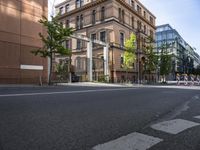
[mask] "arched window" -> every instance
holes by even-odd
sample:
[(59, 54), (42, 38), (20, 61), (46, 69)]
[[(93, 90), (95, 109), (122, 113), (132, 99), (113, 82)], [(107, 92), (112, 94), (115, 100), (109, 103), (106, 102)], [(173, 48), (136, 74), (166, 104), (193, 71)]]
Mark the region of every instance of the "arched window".
[(83, 15), (81, 13), (80, 18), (80, 28), (83, 28)]
[(77, 16), (76, 21), (76, 29), (80, 29), (80, 20), (79, 16)]
[(122, 23), (126, 22), (125, 21), (125, 13), (123, 9), (122, 11)]
[(92, 24), (95, 24), (96, 20), (96, 10), (93, 10), (92, 13)]
[(77, 70), (80, 70), (81, 68), (81, 57), (77, 57), (76, 60), (76, 66)]

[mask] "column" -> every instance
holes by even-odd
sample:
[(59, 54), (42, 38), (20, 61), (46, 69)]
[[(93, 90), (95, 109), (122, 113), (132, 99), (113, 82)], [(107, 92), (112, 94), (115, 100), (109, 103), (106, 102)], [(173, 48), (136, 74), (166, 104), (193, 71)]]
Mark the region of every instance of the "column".
[[(108, 49), (108, 44), (106, 44), (106, 46), (104, 48), (104, 74), (105, 76), (109, 76), (109, 72), (108, 59), (108, 54), (109, 56)], [(108, 81), (108, 78), (107, 79)]]
[(92, 64), (93, 66), (92, 61), (92, 43), (91, 39), (88, 43), (87, 41), (87, 69), (88, 81), (90, 81), (91, 83), (92, 79)]

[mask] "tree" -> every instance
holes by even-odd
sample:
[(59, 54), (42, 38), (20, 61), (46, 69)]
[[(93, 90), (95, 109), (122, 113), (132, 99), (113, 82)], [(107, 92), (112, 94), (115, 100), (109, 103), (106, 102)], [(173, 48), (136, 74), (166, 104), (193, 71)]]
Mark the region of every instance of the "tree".
[(63, 42), (71, 35), (73, 34), (73, 29), (71, 28), (64, 28), (62, 22), (61, 24), (58, 20), (58, 16), (53, 17), (52, 15), (51, 19), (53, 20), (49, 21), (46, 17), (44, 17), (38, 21), (45, 27), (47, 31), (47, 35), (42, 35), (42, 33), (39, 33), (39, 35), (42, 41), (44, 46), (43, 47), (31, 52), (35, 55), (39, 55), (44, 58), (49, 57), (50, 61), (50, 68), (48, 84), (50, 85), (51, 84), (52, 68), (52, 60), (54, 55), (57, 54), (64, 56), (69, 56), (71, 52), (67, 47), (66, 49), (63, 45)]
[(126, 71), (126, 81), (127, 79), (127, 74), (129, 69), (133, 68), (133, 65), (136, 59), (135, 50), (135, 46), (136, 38), (135, 34), (131, 33), (130, 38), (128, 39), (126, 39), (125, 44), (125, 50), (123, 58), (124, 58), (123, 65), (123, 67)]
[(149, 75), (149, 79), (150, 81), (150, 76), (151, 72), (156, 70), (158, 63), (158, 54), (157, 56), (155, 51), (154, 53), (154, 46), (153, 48), (154, 44), (154, 41), (152, 37), (150, 36), (148, 37), (147, 37), (145, 49), (145, 57), (146, 55), (145, 64), (145, 70), (148, 71)]
[(200, 75), (200, 65), (199, 65), (194, 69), (195, 75)]
[(166, 82), (166, 75), (170, 75), (169, 74), (171, 71), (171, 67), (172, 63), (171, 65), (172, 59), (172, 55), (168, 54), (167, 49), (167, 45), (162, 45), (161, 48), (160, 63), (160, 75), (163, 76), (163, 82)]

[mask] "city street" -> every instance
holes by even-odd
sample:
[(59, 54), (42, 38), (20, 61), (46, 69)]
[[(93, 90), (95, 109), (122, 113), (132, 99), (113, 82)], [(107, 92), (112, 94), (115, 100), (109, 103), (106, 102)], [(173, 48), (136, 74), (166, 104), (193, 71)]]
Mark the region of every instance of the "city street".
[(147, 149), (154, 150), (200, 150), (200, 89), (190, 88), (185, 89), (180, 87), (174, 88), (154, 86), (111, 87), (79, 86), (66, 85), (68, 86), (36, 87), (0, 87), (0, 150), (143, 150)]

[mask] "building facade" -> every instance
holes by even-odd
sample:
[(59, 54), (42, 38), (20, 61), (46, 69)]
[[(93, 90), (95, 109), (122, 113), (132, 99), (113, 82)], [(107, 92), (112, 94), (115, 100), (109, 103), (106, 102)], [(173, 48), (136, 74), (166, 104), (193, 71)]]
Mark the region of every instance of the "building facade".
[(164, 24), (164, 25), (157, 26), (156, 31), (156, 42), (157, 52), (160, 53), (161, 51), (161, 47), (164, 46), (167, 52), (171, 54), (173, 54), (172, 61), (172, 69), (168, 79), (171, 80), (175, 80), (176, 78), (176, 74), (192, 74), (195, 67), (196, 68), (198, 66), (200, 61), (199, 56), (191, 46), (181, 37), (179, 33), (168, 24)]
[[(75, 33), (81, 34), (88, 37), (92, 39), (96, 39), (104, 42), (109, 43), (109, 72), (111, 80), (117, 82), (124, 80), (127, 74), (126, 73), (122, 66), (123, 62), (124, 47), (124, 43), (127, 38), (129, 38), (131, 33), (135, 33), (137, 37), (137, 55), (138, 61), (133, 64), (133, 68), (128, 73), (128, 79), (132, 81), (142, 80), (148, 77), (143, 74), (144, 70), (143, 69), (142, 58), (144, 57), (143, 50), (144, 42), (146, 37), (150, 36), (154, 37), (156, 27), (155, 26), (155, 16), (137, 0), (80, 0), (66, 0), (66, 1), (56, 6), (56, 11), (61, 13), (60, 21), (66, 26), (75, 28)], [(70, 39), (66, 41), (66, 46), (72, 48), (72, 63), (75, 73), (83, 80), (87, 80), (86, 55), (86, 47), (87, 43), (83, 41), (75, 39)], [(103, 74), (103, 47), (97, 44), (93, 44), (93, 78), (95, 80), (99, 80)], [(155, 79), (155, 76), (151, 77)]]
[(10, 83), (38, 83), (42, 81), (47, 82), (47, 59), (40, 58), (39, 56), (35, 56), (30, 52), (42, 47), (42, 43), (38, 35), (39, 31), (40, 32), (45, 35), (45, 31), (41, 24), (37, 21), (43, 16), (47, 16), (48, 11), (47, 4), (47, 0), (0, 0), (0, 19), (1, 17), (0, 26), (0, 82), (5, 84)]

